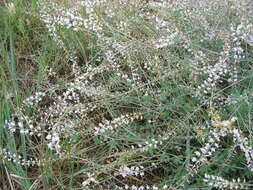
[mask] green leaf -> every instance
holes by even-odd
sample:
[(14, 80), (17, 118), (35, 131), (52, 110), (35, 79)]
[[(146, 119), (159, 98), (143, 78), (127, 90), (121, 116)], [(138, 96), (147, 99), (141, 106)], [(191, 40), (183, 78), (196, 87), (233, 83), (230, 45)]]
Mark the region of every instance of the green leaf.
[(19, 31), (23, 34), (25, 34), (25, 29), (23, 24), (21, 23), (23, 22), (19, 22), (17, 26)]

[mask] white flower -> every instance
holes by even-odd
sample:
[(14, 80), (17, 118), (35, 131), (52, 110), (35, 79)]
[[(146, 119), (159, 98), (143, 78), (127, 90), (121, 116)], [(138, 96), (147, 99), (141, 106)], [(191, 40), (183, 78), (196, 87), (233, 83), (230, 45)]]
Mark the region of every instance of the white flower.
[(192, 159), (192, 162), (196, 162), (197, 160), (196, 156), (195, 158), (194, 156)]
[(202, 154), (198, 151), (195, 152), (196, 156), (198, 156), (198, 157)]
[(9, 3), (8, 3), (6, 7), (7, 7), (8, 11), (13, 14), (16, 12), (15, 6), (13, 2)]
[(47, 144), (48, 148), (52, 150), (53, 148), (53, 144), (51, 142)]

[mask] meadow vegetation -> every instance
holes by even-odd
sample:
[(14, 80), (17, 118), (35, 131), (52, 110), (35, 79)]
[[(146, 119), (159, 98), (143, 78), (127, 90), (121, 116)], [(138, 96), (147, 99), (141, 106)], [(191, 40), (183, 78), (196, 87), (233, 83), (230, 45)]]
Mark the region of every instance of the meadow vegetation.
[(248, 0), (88, 0), (13, 0), (0, 2), (0, 169), (0, 190), (61, 190), (142, 190), (253, 189), (253, 141), (252, 137), (253, 119), (253, 2)]

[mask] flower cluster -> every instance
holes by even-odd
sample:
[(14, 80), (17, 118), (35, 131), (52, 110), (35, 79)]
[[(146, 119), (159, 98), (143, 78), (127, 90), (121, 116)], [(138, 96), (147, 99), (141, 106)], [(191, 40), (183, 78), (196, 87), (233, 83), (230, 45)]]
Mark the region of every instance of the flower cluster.
[(26, 166), (32, 166), (40, 164), (40, 162), (37, 158), (33, 159), (32, 158), (27, 160), (27, 159), (22, 158), (22, 156), (16, 154), (9, 151), (6, 150), (8, 149), (0, 149), (0, 158), (1, 156), (3, 160), (6, 160), (19, 165)]
[(95, 178), (94, 175), (93, 175), (89, 173), (87, 173), (87, 176), (88, 178), (82, 182), (82, 185), (84, 189), (89, 189), (91, 184), (98, 184), (98, 182)]
[(204, 95), (203, 94), (207, 95), (209, 93), (217, 87), (217, 83), (222, 82), (223, 77), (229, 72), (229, 68), (228, 66), (227, 59), (228, 55), (227, 54), (220, 56), (220, 57), (216, 64), (212, 66), (209, 66), (209, 68), (203, 72), (208, 74), (208, 75), (207, 79), (203, 81), (203, 83), (196, 88), (198, 88), (197, 93), (197, 97), (201, 97), (200, 98)]
[(143, 145), (139, 145), (140, 149), (138, 149), (142, 152), (145, 152), (152, 149), (156, 149), (160, 146), (162, 145), (164, 140), (168, 138), (165, 138), (161, 140), (151, 139), (151, 141), (145, 141), (145, 144)]
[(77, 9), (75, 8), (70, 8), (72, 9), (65, 10), (57, 4), (53, 2), (50, 2), (50, 6), (47, 1), (39, 1), (39, 5), (41, 8), (39, 13), (42, 20), (46, 25), (47, 29), (49, 30), (50, 34), (59, 45), (63, 46), (63, 42), (60, 39), (57, 33), (57, 26), (63, 26), (67, 28), (73, 28), (74, 30), (78, 30), (83, 24), (83, 19), (79, 14)]
[(143, 116), (139, 113), (131, 113), (133, 114), (129, 114), (121, 115), (121, 116), (114, 119), (110, 121), (104, 118), (102, 122), (98, 124), (98, 127), (95, 127), (94, 130), (94, 134), (97, 135), (103, 135), (101, 134), (105, 133), (109, 131), (113, 131), (116, 132), (115, 130), (119, 128), (119, 127), (121, 128), (126, 127), (135, 120), (142, 120), (143, 118)]
[(123, 166), (119, 168), (119, 172), (117, 173), (115, 173), (115, 175), (119, 175), (123, 177), (124, 178), (128, 176), (134, 176), (138, 177), (138, 176), (142, 177), (144, 176), (144, 172), (143, 171), (144, 167), (142, 166), (133, 166), (131, 167)]
[(57, 154), (60, 154), (61, 149), (60, 142), (60, 138), (58, 133), (54, 132), (51, 134), (53, 135), (49, 134), (45, 137), (47, 138), (45, 139), (50, 140), (50, 143), (48, 143), (48, 148), (52, 150), (55, 150)]
[(248, 138), (247, 138), (243, 136), (241, 131), (237, 129), (234, 129), (230, 132), (232, 133), (234, 138), (234, 142), (237, 143), (241, 150), (242, 151), (244, 152), (245, 156), (248, 166), (249, 170), (253, 172), (253, 149), (250, 145)]
[(193, 176), (196, 174), (200, 166), (206, 162), (207, 162), (218, 149), (220, 147), (220, 143), (223, 137), (224, 137), (231, 133), (231, 131), (234, 127), (235, 123), (237, 119), (238, 118), (234, 117), (229, 120), (221, 121), (213, 121), (211, 126), (206, 127), (210, 130), (208, 133), (207, 140), (204, 146), (197, 151), (194, 152), (194, 156), (191, 158), (192, 166), (189, 170), (190, 175)]
[(30, 106), (31, 106), (38, 104), (41, 100), (42, 102), (42, 98), (46, 96), (46, 93), (44, 92), (36, 92), (35, 94), (31, 96), (24, 100), (24, 103)]
[(115, 41), (111, 41), (111, 39), (109, 38), (108, 38), (104, 39), (104, 40), (107, 45), (107, 47), (105, 53), (104, 52), (106, 60), (110, 63), (112, 63), (116, 61), (116, 56), (119, 55), (123, 55), (123, 57), (128, 47), (128, 44), (127, 44), (123, 42)]
[(216, 60), (212, 59), (208, 56), (209, 52), (197, 51), (196, 52), (192, 51), (195, 59), (191, 60), (193, 70), (192, 75), (194, 75), (194, 80), (197, 81), (196, 79), (203, 81), (197, 87), (194, 93), (201, 100), (205, 99), (214, 93), (221, 88), (226, 80), (229, 84), (235, 85), (238, 81), (240, 72), (239, 68), (239, 64), (241, 60), (245, 58), (246, 53), (245, 44), (250, 44), (250, 36), (252, 35), (253, 29), (252, 25), (245, 21), (240, 22), (242, 23), (236, 25), (232, 23), (231, 28), (227, 31), (220, 31), (222, 35), (213, 30), (206, 34), (202, 40), (204, 42), (205, 40), (210, 42), (213, 41), (217, 41), (221, 39), (224, 43), (222, 47), (224, 49), (218, 52), (214, 52), (219, 57)]
[(231, 29), (230, 39), (231, 37), (232, 45), (232, 50), (233, 56), (235, 63), (239, 63), (240, 61), (240, 60), (245, 58), (245, 51), (242, 46), (242, 42), (244, 42), (248, 43), (250, 34), (253, 32), (253, 25), (251, 24), (242, 23), (236, 26), (232, 25), (230, 31)]
[[(154, 20), (154, 27), (156, 30), (158, 34), (158, 38), (154, 39), (152, 43), (154, 48), (157, 49), (164, 48), (173, 45), (174, 43), (175, 38), (179, 36), (179, 31), (177, 27), (171, 22), (166, 21), (164, 18), (157, 15), (144, 14), (148, 20)], [(152, 2), (148, 4), (150, 8), (162, 8), (166, 7), (167, 8), (171, 8), (171, 5), (168, 3), (164, 3)]]
[(14, 133), (18, 132), (21, 134), (25, 134), (32, 135), (36, 134), (37, 136), (41, 136), (43, 131), (41, 127), (39, 126), (35, 126), (34, 123), (33, 118), (28, 117), (28, 116), (20, 114), (23, 112), (18, 111), (16, 115), (13, 116), (10, 120), (6, 120), (5, 123), (4, 128), (5, 128), (12, 133)]
[(87, 86), (95, 77), (97, 75), (101, 74), (103, 72), (109, 70), (103, 65), (96, 67), (88, 66), (83, 69), (83, 70), (79, 68), (79, 72), (75, 73), (75, 78), (73, 82), (69, 83), (69, 85), (80, 90), (86, 89), (85, 86)]
[(194, 164), (191, 171), (192, 175), (194, 175), (198, 169), (199, 166), (207, 161), (207, 159), (211, 157), (216, 151), (219, 147), (219, 144), (221, 140), (221, 137), (224, 137), (230, 134), (232, 134), (235, 145), (234, 148), (238, 146), (244, 154), (250, 171), (253, 171), (253, 150), (251, 146), (250, 145), (248, 138), (247, 138), (243, 136), (241, 131), (235, 128), (235, 122), (238, 118), (234, 117), (230, 120), (220, 121), (216, 121), (212, 123), (212, 126), (208, 136), (207, 141), (204, 147), (200, 148), (200, 150), (199, 151), (195, 151), (194, 156), (191, 161)]
[[(75, 128), (77, 124), (76, 119), (85, 118), (87, 114), (96, 108), (96, 104), (88, 102), (81, 102), (81, 98), (85, 95), (81, 96), (77, 86), (71, 88), (67, 88), (61, 92), (57, 91), (52, 91), (47, 104), (45, 104), (45, 100), (42, 100), (41, 96), (45, 97), (45, 93), (37, 93), (32, 99), (31, 97), (24, 101), (22, 109), (15, 111), (17, 112), (10, 120), (6, 121), (4, 126), (9, 132), (14, 133), (18, 133), (32, 136), (36, 136), (40, 138), (45, 138), (44, 140), (46, 141), (49, 149), (54, 151), (60, 155), (61, 153), (61, 138), (69, 138), (76, 132), (76, 128)], [(30, 106), (34, 102), (39, 103), (37, 102), (42, 101), (44, 105), (39, 105), (37, 109), (34, 111), (35, 115), (30, 115), (26, 108), (27, 103), (28, 101)]]
[(229, 181), (221, 177), (212, 175), (205, 174), (204, 182), (208, 184), (209, 186), (214, 187), (220, 189), (231, 189), (229, 190), (238, 189), (244, 189), (244, 190), (248, 189), (246, 185), (245, 187), (245, 179), (243, 183), (240, 178), (234, 179), (231, 181)]
[(192, 157), (192, 162), (196, 164), (201, 163), (203, 163), (214, 154), (219, 147), (219, 142), (221, 141), (221, 137), (225, 137), (228, 133), (228, 129), (227, 128), (223, 128), (219, 129), (215, 128), (209, 132), (209, 135), (206, 143), (204, 147), (200, 148), (200, 150), (199, 151), (195, 151), (195, 155), (196, 156)]
[(10, 2), (9, 4), (8, 2), (6, 6), (8, 10), (11, 14), (15, 14), (16, 10), (15, 6), (13, 2)]
[[(72, 29), (74, 31), (78, 31), (86, 29), (97, 33), (98, 36), (101, 35), (102, 25), (99, 20), (98, 17), (95, 12), (95, 8), (94, 7), (106, 2), (105, 0), (101, 1), (98, 0), (94, 1), (80, 1), (82, 0), (78, 1), (76, 6), (66, 9), (65, 9), (56, 3), (52, 2), (43, 1), (39, 1), (40, 11), (39, 13), (40, 17), (45, 24), (55, 41), (59, 43), (59, 45), (63, 46), (63, 42), (62, 41), (57, 33), (57, 29), (59, 26), (69, 28), (67, 29)], [(87, 19), (83, 17), (80, 10), (84, 7), (87, 15)]]
[(158, 190), (159, 188), (157, 186), (153, 185), (154, 186), (146, 185), (138, 186), (134, 185), (130, 186), (128, 185), (126, 185), (122, 187), (118, 186), (116, 186), (115, 189), (120, 190)]

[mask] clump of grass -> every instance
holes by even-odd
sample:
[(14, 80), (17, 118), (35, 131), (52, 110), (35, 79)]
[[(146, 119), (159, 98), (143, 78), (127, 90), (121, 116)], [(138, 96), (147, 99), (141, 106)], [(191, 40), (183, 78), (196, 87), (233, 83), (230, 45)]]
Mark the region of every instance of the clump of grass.
[(0, 7), (1, 42), (0, 47), (2, 64), (0, 68), (1, 101), (0, 120), (0, 163), (1, 187), (16, 189), (129, 189), (137, 190), (152, 189), (227, 189), (250, 189), (252, 185), (252, 163), (253, 155), (251, 135), (252, 86), (252, 65), (253, 55), (252, 38), (253, 34), (252, 15), (252, 2), (245, 0), (238, 2), (231, 0), (222, 2), (213, 0), (157, 1), (122, 0), (108, 1), (104, 0), (54, 1), (20, 1), (11, 2)]

